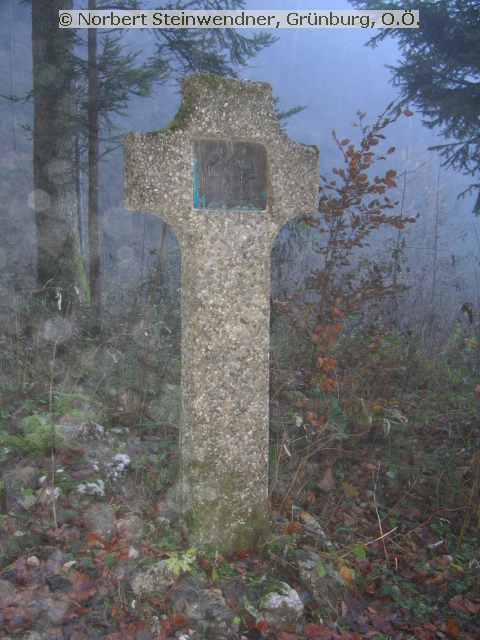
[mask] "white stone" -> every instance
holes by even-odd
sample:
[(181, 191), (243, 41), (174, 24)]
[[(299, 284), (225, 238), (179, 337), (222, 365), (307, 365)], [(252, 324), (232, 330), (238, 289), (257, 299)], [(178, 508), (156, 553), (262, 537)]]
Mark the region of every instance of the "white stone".
[(124, 454), (116, 454), (113, 459), (121, 463), (125, 466), (129, 465), (130, 463), (130, 458), (128, 455)]
[(257, 603), (256, 608), (246, 603), (246, 610), (257, 620), (266, 620), (272, 626), (278, 629), (282, 629), (286, 624), (290, 625), (294, 625), (299, 622), (302, 617), (304, 608), (303, 604), (297, 592), (293, 589), (285, 582), (281, 582), (275, 591), (270, 592)]

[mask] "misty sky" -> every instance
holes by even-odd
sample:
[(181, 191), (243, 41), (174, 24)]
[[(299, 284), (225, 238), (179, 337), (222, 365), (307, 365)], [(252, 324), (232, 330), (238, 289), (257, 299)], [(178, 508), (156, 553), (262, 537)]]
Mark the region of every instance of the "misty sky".
[[(340, 161), (331, 136), (334, 127), (340, 138), (348, 137), (354, 139), (358, 131), (351, 128), (358, 108), (367, 113), (366, 122), (372, 122), (399, 94), (390, 81), (391, 75), (385, 64), (395, 64), (400, 57), (395, 40), (387, 40), (374, 49), (363, 46), (376, 29), (313, 29), (276, 29), (279, 41), (261, 53), (252, 63), (252, 67), (239, 73), (242, 78), (267, 81), (273, 85), (274, 95), (281, 98), (280, 108), (287, 109), (296, 105), (309, 105), (306, 110), (292, 118), (286, 129), (289, 135), (297, 141), (318, 145), (321, 151), (320, 162), (321, 171), (329, 175), (332, 167)], [(8, 8), (10, 1), (13, 15), (13, 48), (15, 91), (19, 94), (25, 93), (31, 86), (31, 32), (30, 7), (21, 5), (15, 0), (6, 0), (0, 7), (0, 94), (10, 94)], [(166, 125), (172, 118), (180, 102), (177, 86), (161, 86), (151, 100), (137, 99), (131, 102), (128, 116), (117, 121), (122, 130), (154, 130)], [(400, 171), (403, 164), (401, 153), (405, 149), (410, 132), (413, 152), (419, 164), (427, 159), (432, 165), (432, 172), (437, 172), (438, 160), (426, 150), (429, 145), (443, 141), (421, 124), (421, 114), (403, 119), (387, 130), (388, 146), (395, 145), (399, 153), (391, 158), (393, 167)], [(294, 0), (247, 0), (246, 9), (280, 9), (352, 9), (348, 3), (340, 0), (303, 1)], [(457, 207), (467, 227), (472, 224), (473, 197), (455, 205), (455, 196), (469, 184), (468, 179), (451, 171), (444, 179), (452, 207)], [(154, 52), (154, 35), (149, 31), (125, 30), (125, 40), (136, 49), (143, 49), (146, 55)], [(2, 100), (0, 133), (2, 144), (11, 145), (10, 105)], [(18, 125), (31, 123), (32, 106), (17, 106)], [(145, 8), (155, 8), (156, 2), (148, 0)], [(18, 137), (25, 141), (25, 133), (17, 128)], [(74, 8), (82, 8), (86, 3), (76, 2)]]

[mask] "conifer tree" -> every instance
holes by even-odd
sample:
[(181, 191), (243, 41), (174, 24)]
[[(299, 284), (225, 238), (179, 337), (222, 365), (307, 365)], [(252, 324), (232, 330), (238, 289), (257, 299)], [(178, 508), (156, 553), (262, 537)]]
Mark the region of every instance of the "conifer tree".
[[(248, 37), (232, 29), (195, 30), (191, 29), (154, 30), (158, 41), (156, 56), (147, 62), (139, 62), (140, 52), (128, 52), (121, 42), (121, 36), (110, 29), (107, 34), (89, 28), (86, 39), (81, 29), (75, 33), (68, 29), (58, 29), (58, 10), (72, 8), (72, 0), (56, 0), (52, 3), (45, 0), (31, 0), (37, 21), (41, 11), (47, 31), (68, 44), (54, 53), (56, 65), (69, 65), (68, 88), (71, 108), (55, 123), (69, 133), (72, 142), (70, 156), (65, 166), (69, 168), (72, 202), (69, 210), (75, 211), (75, 169), (82, 155), (89, 154), (85, 169), (89, 179), (88, 214), (90, 301), (94, 333), (98, 333), (101, 323), (101, 272), (99, 239), (98, 172), (100, 158), (119, 142), (115, 134), (114, 116), (125, 114), (131, 96), (150, 96), (156, 82), (164, 82), (168, 77), (180, 80), (185, 74), (200, 71), (235, 77), (239, 69), (248, 65), (248, 61), (264, 48), (276, 41), (275, 37), (264, 32)], [(194, 9), (227, 10), (243, 9), (243, 0), (195, 0), (191, 2), (165, 6), (164, 9)], [(87, 0), (88, 10), (105, 9), (142, 9), (139, 0)], [(78, 228), (76, 224), (71, 227), (74, 238), (75, 262), (83, 275), (83, 262), (80, 250)], [(47, 123), (50, 114), (43, 110), (37, 130)], [(301, 106), (280, 114), (283, 119), (299, 111)], [(86, 56), (73, 55), (73, 42), (77, 55), (82, 46), (86, 48)], [(41, 49), (33, 47), (34, 68)], [(50, 141), (61, 138), (52, 130), (47, 137)], [(60, 220), (59, 216), (49, 222), (51, 228), (56, 228)], [(45, 154), (39, 151), (37, 165), (41, 167)], [(50, 11), (44, 11), (43, 5), (49, 5)]]
[(87, 290), (76, 219), (75, 182), (73, 167), (75, 141), (74, 134), (74, 102), (73, 81), (74, 77), (73, 34), (70, 30), (58, 28), (59, 9), (72, 9), (72, 0), (32, 0), (32, 35), (33, 87), (30, 95), (33, 99), (33, 165), (34, 199), (37, 251), (37, 286), (38, 290), (54, 292), (59, 308), (67, 309), (68, 303), (86, 296)]
[[(109, 32), (100, 36), (100, 49), (97, 29), (88, 29), (86, 43), (81, 34), (77, 34), (77, 45), (87, 45), (87, 58), (77, 58), (77, 98), (79, 105), (77, 127), (77, 135), (83, 138), (84, 146), (88, 151), (87, 171), (88, 175), (88, 231), (90, 290), (90, 304), (93, 334), (97, 334), (101, 327), (102, 306), (101, 301), (102, 295), (99, 232), (99, 169), (100, 155), (112, 149), (101, 149), (102, 144), (118, 141), (115, 135), (114, 115), (123, 115), (132, 96), (147, 97), (151, 95), (155, 83), (163, 81), (167, 78), (167, 66), (160, 61), (139, 62), (140, 52), (129, 52), (121, 42), (121, 35)], [(139, 9), (137, 0), (125, 0), (115, 3), (115, 9)], [(112, 8), (111, 4), (105, 1), (88, 0), (88, 10)]]
[[(156, 56), (148, 63), (136, 64), (139, 53), (125, 53), (120, 41), (121, 36), (104, 35), (101, 39), (101, 54), (97, 50), (97, 29), (88, 29), (88, 65), (83, 70), (83, 77), (88, 79), (88, 99), (84, 104), (83, 113), (87, 115), (85, 123), (88, 134), (88, 158), (89, 191), (88, 208), (90, 288), (91, 309), (94, 333), (98, 333), (101, 323), (101, 273), (99, 239), (98, 198), (99, 134), (102, 130), (107, 134), (103, 140), (111, 139), (113, 126), (111, 114), (123, 114), (131, 95), (149, 97), (155, 82), (165, 81), (169, 77), (180, 79), (188, 72), (202, 71), (232, 76), (236, 76), (236, 69), (247, 65), (249, 59), (277, 39), (263, 32), (248, 38), (231, 29), (206, 31), (187, 29), (155, 30), (155, 34), (159, 40)], [(210, 7), (208, 2), (193, 2), (164, 7), (170, 9), (236, 9), (245, 6), (241, 0), (214, 0)], [(124, 0), (114, 4), (117, 9), (141, 9), (140, 4), (135, 0)], [(112, 7), (108, 0), (88, 0), (88, 9), (92, 10)]]
[[(408, 10), (419, 10), (420, 24), (419, 29), (385, 29), (366, 43), (373, 47), (387, 37), (397, 37), (404, 58), (397, 66), (389, 66), (392, 72), (394, 85), (400, 87), (401, 97), (400, 105), (410, 104), (420, 110), (424, 116), (424, 124), (430, 128), (439, 126), (447, 142), (431, 148), (440, 151), (445, 164), (473, 178), (480, 176), (480, 3), (476, 0), (399, 0), (395, 2), (386, 2), (379, 0), (350, 0), (351, 4), (357, 9)], [(480, 215), (480, 181), (477, 181), (460, 195), (479, 189), (474, 210), (476, 215)]]
[[(237, 72), (240, 68), (248, 66), (250, 60), (266, 47), (276, 42), (277, 37), (265, 32), (256, 33), (250, 37), (242, 35), (240, 31), (233, 29), (173, 29), (156, 29), (154, 33), (158, 41), (157, 54), (160, 59), (166, 62), (178, 79), (189, 73), (199, 72), (214, 73), (224, 76), (236, 77)], [(192, 0), (185, 2), (168, 3), (163, 10), (190, 10), (231, 11), (244, 9), (246, 3), (242, 0)]]

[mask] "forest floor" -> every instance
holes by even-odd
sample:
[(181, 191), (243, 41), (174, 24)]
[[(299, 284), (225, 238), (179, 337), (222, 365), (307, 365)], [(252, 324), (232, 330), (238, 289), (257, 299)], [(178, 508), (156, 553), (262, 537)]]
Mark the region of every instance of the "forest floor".
[[(371, 373), (362, 365), (348, 368), (337, 354), (343, 386), (313, 393), (309, 401), (290, 351), (281, 358), (281, 339), (272, 339), (270, 458), (270, 532), (255, 549), (241, 549), (226, 558), (215, 549), (192, 550), (183, 536), (178, 451), (179, 341), (166, 334), (170, 358), (161, 377), (157, 370), (145, 381), (163, 379), (160, 388), (150, 388), (139, 417), (135, 393), (125, 384), (127, 347), (107, 341), (102, 348), (74, 332), (52, 359), (52, 344), (35, 350), (26, 326), (23, 334), (0, 337), (4, 348), (0, 355), (2, 465), (0, 531), (0, 636), (40, 640), (103, 638), (139, 640), (177, 638), (184, 640), (249, 639), (292, 640), (391, 638), (398, 640), (438, 638), (480, 638), (480, 556), (479, 523), (480, 453), (479, 383), (450, 360), (476, 349), (472, 338), (460, 336), (435, 363), (427, 365), (421, 352), (414, 362), (410, 349), (384, 337), (379, 348), (362, 339)], [(160, 335), (156, 362), (166, 363)], [(359, 357), (359, 341), (350, 352)]]
[[(55, 445), (55, 515), (52, 500), (52, 456), (13, 455), (4, 461), (5, 511), (0, 517), (0, 541), (4, 564), (0, 577), (0, 635), (27, 638), (157, 638), (307, 638), (480, 638), (480, 566), (478, 521), (479, 421), (456, 420), (452, 412), (449, 423), (432, 422), (433, 410), (422, 428), (409, 425), (398, 410), (384, 431), (368, 428), (360, 438), (336, 437), (327, 449), (300, 460), (293, 475), (286, 453), (275, 466), (271, 499), (271, 533), (265, 546), (242, 551), (225, 558), (212, 551), (203, 555), (191, 551), (182, 536), (180, 498), (176, 480), (178, 444), (176, 428), (155, 428), (147, 434), (126, 427), (117, 419), (114, 427), (102, 428), (101, 417), (89, 411), (82, 417), (82, 396), (72, 398), (73, 407), (59, 421), (68, 435)], [(261, 590), (265, 577), (280, 580), (296, 591), (305, 607), (302, 616), (287, 611), (280, 628), (248, 612), (244, 589)], [(209, 626), (204, 632), (188, 615), (188, 593), (179, 606), (176, 594), (183, 585), (224, 594), (214, 616), (223, 627)], [(19, 431), (34, 433), (49, 423), (45, 405), (26, 405), (20, 398), (18, 414)], [(319, 561), (314, 570), (319, 579), (309, 585), (299, 574), (297, 559), (310, 550)], [(166, 559), (172, 571), (152, 586), (142, 585), (141, 571)], [(333, 567), (341, 575), (337, 588), (322, 590), (321, 579)], [(231, 618), (222, 618), (221, 607), (232, 612)], [(160, 477), (163, 490), (155, 491)]]

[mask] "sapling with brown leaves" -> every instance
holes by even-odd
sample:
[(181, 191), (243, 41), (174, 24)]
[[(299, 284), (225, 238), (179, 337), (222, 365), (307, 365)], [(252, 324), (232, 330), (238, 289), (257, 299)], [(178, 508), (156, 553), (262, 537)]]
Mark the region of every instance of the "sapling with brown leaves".
[[(384, 266), (371, 260), (358, 260), (359, 250), (369, 246), (370, 235), (387, 226), (402, 230), (406, 224), (415, 222), (415, 218), (406, 216), (397, 210), (398, 202), (386, 194), (397, 187), (397, 173), (393, 168), (376, 175), (372, 174), (374, 166), (396, 150), (392, 145), (384, 154), (376, 148), (385, 137), (383, 130), (403, 116), (414, 115), (410, 110), (398, 108), (392, 116), (387, 116), (393, 107), (391, 103), (372, 125), (364, 124), (365, 113), (358, 111), (358, 121), (352, 125), (360, 128), (362, 136), (358, 147), (348, 139), (339, 139), (333, 130), (333, 137), (343, 160), (343, 165), (332, 170), (336, 178), (329, 180), (321, 174), (318, 214), (304, 216), (303, 222), (311, 228), (318, 241), (316, 251), (321, 258), (321, 266), (315, 266), (304, 280), (305, 290), (289, 297), (287, 303), (271, 302), (304, 342), (311, 344), (310, 361), (303, 378), (307, 385), (307, 393), (316, 389), (326, 393), (334, 391), (339, 385), (336, 359), (332, 352), (342, 333), (345, 314), (354, 315), (359, 313), (366, 303), (395, 295), (399, 284), (387, 279)], [(315, 413), (308, 410), (307, 421), (314, 426), (322, 426), (322, 421), (315, 420)], [(294, 301), (298, 298), (314, 300), (300, 305)]]

